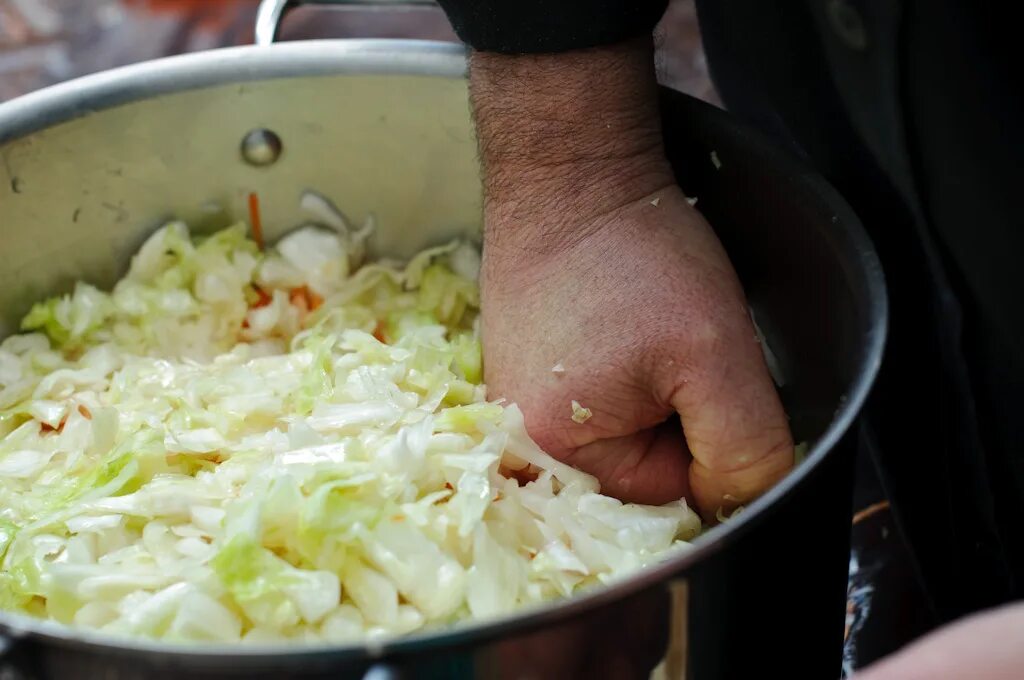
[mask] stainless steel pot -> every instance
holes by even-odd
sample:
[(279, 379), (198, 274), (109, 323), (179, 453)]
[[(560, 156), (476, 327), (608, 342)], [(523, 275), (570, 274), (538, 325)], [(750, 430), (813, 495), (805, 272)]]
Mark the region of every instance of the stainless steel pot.
[[(843, 626), (855, 420), (877, 371), (883, 347), (886, 309), (882, 273), (871, 246), (849, 207), (823, 181), (726, 114), (675, 92), (664, 92), (667, 147), (683, 185), (722, 236), (744, 280), (759, 321), (787, 378), (782, 390), (797, 436), (813, 442), (809, 457), (794, 473), (735, 519), (699, 538), (693, 550), (625, 582), (508, 618), (364, 646), (193, 647), (119, 640), (0, 612), (4, 678), (348, 678), (352, 677), (645, 678), (657, 667), (663, 678), (730, 678), (757, 671), (790, 677), (825, 677), (838, 672)], [(0, 105), (0, 337), (10, 332), (32, 302), (82, 279), (110, 286), (148, 233), (171, 214), (203, 227), (246, 215), (245, 195), (259, 191), (268, 239), (295, 224), (298, 196), (309, 187), (325, 193), (355, 218), (374, 211), (380, 227), (376, 251), (401, 256), (456, 233), (475, 232), (481, 221), (474, 134), (467, 99), (464, 51), (453, 45), (407, 41), (319, 41), (226, 49), (155, 61), (69, 82)], [(278, 159), (268, 148), (241, 149), (251, 130), (271, 130), (282, 142)]]

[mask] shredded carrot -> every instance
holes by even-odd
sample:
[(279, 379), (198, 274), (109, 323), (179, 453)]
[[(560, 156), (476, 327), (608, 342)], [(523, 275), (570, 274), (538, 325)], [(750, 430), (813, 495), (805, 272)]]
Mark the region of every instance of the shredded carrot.
[(394, 521), (399, 522), (406, 520), (404, 519), (406, 518), (402, 515), (395, 515), (390, 518)]
[(290, 302), (305, 312), (314, 311), (320, 307), (324, 301), (322, 297), (305, 285), (291, 289), (290, 294)]
[(78, 409), (79, 413), (85, 418), (90, 420), (92, 419), (92, 415), (89, 409), (85, 405), (79, 404)]
[(373, 336), (379, 341), (386, 344), (387, 342), (386, 338), (384, 334), (384, 325), (382, 321), (378, 321), (374, 331), (373, 332)]
[(40, 423), (40, 432), (43, 434), (48, 434), (54, 432), (61, 434), (67, 421), (67, 416), (66, 414), (61, 420), (56, 428), (55, 428), (47, 423)]
[(251, 305), (250, 308), (259, 308), (267, 306), (272, 303), (272, 295), (268, 293), (258, 286), (253, 287), (258, 298), (256, 302)]
[(289, 299), (291, 304), (299, 308), (303, 314), (309, 311), (309, 306), (306, 298), (303, 294), (301, 288), (295, 288), (290, 291)]
[[(257, 298), (253, 303), (249, 305), (249, 309), (251, 310), (265, 307), (271, 304), (273, 299), (271, 294), (265, 291), (261, 288), (259, 286), (253, 285), (253, 290)], [(247, 316), (242, 321), (241, 326), (243, 330), (251, 327)]]
[(253, 192), (248, 194), (248, 201), (251, 229), (253, 239), (261, 251), (264, 250), (264, 243), (262, 231), (262, 225), (260, 213), (259, 195)]

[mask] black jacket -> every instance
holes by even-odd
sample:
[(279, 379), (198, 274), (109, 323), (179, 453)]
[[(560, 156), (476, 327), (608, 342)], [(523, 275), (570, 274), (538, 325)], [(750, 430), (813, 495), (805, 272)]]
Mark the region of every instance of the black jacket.
[[(938, 614), (946, 619), (1021, 595), (1024, 572), (1024, 298), (1024, 211), (1017, 203), (1024, 186), (1024, 74), (1015, 71), (1013, 24), (1000, 3), (913, 0), (697, 0), (712, 75), (726, 105), (806, 158), (839, 189), (858, 213), (875, 242), (885, 266), (891, 300), (891, 335), (885, 365), (867, 412), (880, 475)], [(668, 0), (440, 0), (461, 38), (477, 49), (504, 52), (551, 52), (607, 44), (652, 31)]]

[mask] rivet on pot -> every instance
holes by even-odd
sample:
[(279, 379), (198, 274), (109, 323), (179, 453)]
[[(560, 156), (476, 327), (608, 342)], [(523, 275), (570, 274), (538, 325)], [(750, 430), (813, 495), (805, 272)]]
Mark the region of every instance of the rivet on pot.
[(283, 147), (280, 137), (270, 129), (258, 128), (250, 131), (243, 138), (241, 145), (241, 153), (244, 160), (249, 164), (256, 167), (263, 167), (271, 165), (277, 161), (281, 154)]

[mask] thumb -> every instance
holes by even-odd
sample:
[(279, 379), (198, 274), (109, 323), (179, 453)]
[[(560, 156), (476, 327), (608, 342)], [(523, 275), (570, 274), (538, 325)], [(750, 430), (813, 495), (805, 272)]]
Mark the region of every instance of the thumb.
[(788, 473), (793, 464), (793, 443), (785, 413), (766, 366), (750, 318), (743, 314), (726, 324), (720, 324), (703, 350), (692, 353), (692, 360), (686, 364), (686, 375), (675, 387), (670, 403), (680, 416), (687, 443), (694, 459), (689, 470), (689, 481), (693, 498), (705, 519), (711, 521), (720, 510), (730, 511), (739, 505), (751, 502)]

